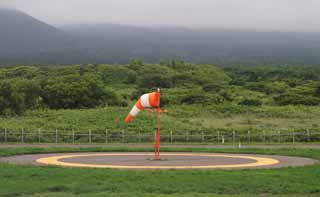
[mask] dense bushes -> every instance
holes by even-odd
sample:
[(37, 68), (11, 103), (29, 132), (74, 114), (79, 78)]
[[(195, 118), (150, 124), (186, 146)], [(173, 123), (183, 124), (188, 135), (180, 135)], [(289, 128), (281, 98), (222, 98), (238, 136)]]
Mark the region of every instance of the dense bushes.
[(112, 99), (112, 95), (107, 95), (101, 80), (96, 79), (94, 76), (87, 76), (67, 75), (69, 76), (57, 77), (51, 78), (44, 83), (41, 95), (45, 104), (46, 104), (51, 108), (56, 109), (63, 108), (67, 109), (82, 108), (88, 108), (97, 106), (102, 105), (106, 102), (108, 97)]
[(276, 97), (274, 97), (276, 103), (280, 105), (319, 105), (320, 103), (320, 97), (318, 97), (307, 95), (295, 94), (290, 93), (286, 94), (280, 95)]
[(40, 96), (40, 88), (38, 84), (33, 81), (29, 80), (19, 79), (15, 79), (17, 80), (2, 80), (0, 83), (0, 113), (6, 115), (18, 114), (22, 114), (26, 109), (29, 109), (37, 107), (41, 100)]
[(238, 103), (241, 105), (254, 106), (258, 106), (262, 105), (262, 101), (257, 99), (246, 99), (248, 98), (244, 99), (240, 102)]
[(13, 113), (15, 113), (20, 114), (24, 108), (23, 102), (23, 98), (19, 95), (17, 90), (10, 82), (6, 81), (2, 81), (0, 84), (0, 112), (3, 114), (7, 115)]
[(242, 66), (222, 68), (210, 65), (199, 65), (189, 64), (182, 61), (163, 61), (159, 65), (143, 63), (137, 59), (133, 59), (129, 65), (85, 65), (63, 66), (27, 66), (5, 67), (0, 68), (0, 114), (22, 114), (26, 109), (43, 108), (60, 109), (91, 108), (110, 105), (125, 106), (134, 101), (143, 93), (154, 91), (158, 87), (162, 89), (161, 105), (197, 104), (208, 105), (221, 103), (246, 106), (275, 105), (320, 105), (320, 67), (246, 67)]
[[(320, 82), (320, 66), (285, 66), (279, 67), (273, 66), (265, 67), (249, 67), (242, 66), (238, 67), (225, 68), (225, 70), (232, 78), (230, 85), (240, 86), (249, 90), (266, 94), (267, 102), (262, 102), (262, 97), (254, 100), (260, 100), (263, 104), (280, 105), (320, 105), (320, 96), (319, 92)], [(247, 101), (242, 103), (248, 103)]]

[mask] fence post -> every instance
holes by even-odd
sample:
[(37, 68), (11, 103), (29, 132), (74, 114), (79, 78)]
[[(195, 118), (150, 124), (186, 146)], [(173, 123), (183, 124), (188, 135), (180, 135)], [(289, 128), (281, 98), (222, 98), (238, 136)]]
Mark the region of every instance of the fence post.
[(292, 134), (292, 140), (294, 141), (292, 141), (294, 145), (295, 141), (295, 131), (293, 129)]
[(72, 142), (74, 145), (75, 141), (75, 132), (73, 128), (72, 130)]
[(55, 141), (56, 145), (58, 142), (58, 130), (56, 128), (55, 132), (56, 136), (54, 137), (56, 138)]
[(219, 145), (220, 139), (220, 132), (218, 130), (217, 135), (217, 139)]
[(233, 131), (233, 144), (235, 144), (235, 131)]
[(265, 130), (263, 130), (263, 141), (265, 145), (266, 143), (266, 137)]
[(141, 143), (141, 131), (139, 129), (138, 138), (139, 143)]
[(278, 142), (281, 143), (281, 131), (279, 129), (278, 134)]
[(173, 138), (172, 129), (170, 132), (170, 142), (172, 145), (173, 141)]
[(206, 142), (205, 141), (204, 132), (202, 130), (202, 143)]
[(186, 144), (189, 140), (189, 134), (187, 130), (186, 133)]
[(105, 143), (108, 143), (108, 130), (106, 129), (105, 134), (106, 138), (105, 136)]
[(5, 137), (4, 141), (5, 139), (5, 143), (7, 143), (7, 129), (5, 127), (5, 134), (4, 139)]
[(24, 128), (22, 128), (21, 131), (21, 143), (24, 143)]
[(123, 129), (122, 132), (122, 143), (125, 143), (125, 133)]
[(89, 129), (89, 137), (88, 135), (89, 139), (89, 140), (90, 145), (92, 141), (91, 134), (91, 129)]
[(249, 129), (248, 132), (248, 143), (251, 144), (251, 133)]
[(38, 142), (40, 145), (41, 141), (41, 132), (40, 134), (41, 130), (39, 127), (38, 132)]
[(310, 142), (310, 132), (308, 128), (307, 131), (307, 141)]

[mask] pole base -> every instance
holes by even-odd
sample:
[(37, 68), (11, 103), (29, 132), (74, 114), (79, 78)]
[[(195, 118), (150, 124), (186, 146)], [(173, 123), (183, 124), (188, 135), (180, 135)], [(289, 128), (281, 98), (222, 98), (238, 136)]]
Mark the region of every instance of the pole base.
[(152, 157), (153, 158), (149, 158), (146, 160), (151, 161), (168, 161), (168, 159), (166, 158), (160, 158), (156, 159)]

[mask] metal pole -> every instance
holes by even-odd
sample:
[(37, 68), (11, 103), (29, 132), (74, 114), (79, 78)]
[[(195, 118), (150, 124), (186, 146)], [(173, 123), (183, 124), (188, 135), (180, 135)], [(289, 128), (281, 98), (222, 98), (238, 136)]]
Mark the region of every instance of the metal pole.
[(265, 130), (263, 130), (263, 139), (264, 145), (266, 143), (266, 139)]
[(126, 131), (122, 130), (122, 143), (125, 143), (125, 132)]
[(105, 143), (108, 143), (108, 130), (106, 129), (105, 134), (106, 138), (105, 136)]
[(219, 145), (220, 139), (220, 132), (218, 130), (217, 135), (217, 139)]
[(72, 130), (72, 142), (74, 145), (75, 141), (75, 132), (73, 128)]
[(235, 144), (235, 131), (233, 131), (233, 144)]
[(205, 139), (203, 130), (202, 132), (202, 143), (204, 143)]
[(293, 145), (295, 142), (295, 133), (293, 129), (292, 134)]
[(157, 108), (157, 128), (155, 136), (154, 149), (154, 160), (159, 160), (160, 158), (160, 139), (161, 141), (160, 136), (160, 115), (161, 111), (160, 104), (160, 89), (157, 90), (157, 95), (159, 99), (159, 102)]
[(278, 134), (278, 142), (281, 143), (281, 131), (279, 129)]
[(24, 128), (22, 128), (21, 131), (21, 143), (24, 143)]
[(251, 144), (251, 134), (249, 129), (248, 132), (248, 143)]
[(7, 129), (5, 127), (5, 143), (7, 143)]
[(141, 131), (139, 131), (138, 135), (139, 139), (138, 140), (140, 144), (141, 142)]
[(158, 125), (156, 133), (155, 146), (155, 155), (154, 159), (157, 160), (161, 159), (160, 158), (160, 104), (159, 107), (157, 109), (157, 125)]
[(56, 128), (55, 132), (56, 136), (54, 137), (56, 138), (55, 141), (56, 145), (58, 142), (58, 130)]
[(40, 134), (41, 130), (40, 132), (41, 129), (39, 127), (38, 132), (38, 142), (40, 145), (41, 141), (41, 132)]
[(89, 143), (93, 142), (92, 141), (91, 136), (91, 128), (89, 131)]
[(170, 143), (172, 144), (173, 143), (173, 139), (172, 130), (170, 132)]

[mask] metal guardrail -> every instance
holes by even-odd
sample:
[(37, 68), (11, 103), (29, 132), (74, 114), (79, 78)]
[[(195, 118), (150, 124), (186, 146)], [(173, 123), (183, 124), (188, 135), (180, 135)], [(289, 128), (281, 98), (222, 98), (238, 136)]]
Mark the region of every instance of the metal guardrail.
[[(127, 132), (123, 131), (111, 132), (107, 130), (104, 132), (94, 133), (90, 130), (87, 132), (78, 132), (72, 131), (68, 132), (55, 130), (56, 131), (43, 131), (40, 129), (37, 131), (26, 131), (22, 128), (21, 131), (7, 131), (9, 130), (0, 131), (0, 143), (70, 143), (74, 144), (83, 143), (149, 143), (154, 141), (154, 133)], [(280, 131), (264, 132), (266, 131), (252, 133), (250, 130), (245, 133), (241, 132), (241, 133), (235, 131), (229, 132), (225, 131), (220, 133), (220, 131), (208, 133), (203, 132), (197, 133), (185, 132), (182, 134), (175, 134), (171, 132), (162, 133), (161, 137), (161, 141), (165, 143), (208, 143), (221, 144), (230, 143), (234, 144), (241, 143), (245, 144), (256, 143), (262, 143), (266, 144), (271, 143), (285, 143), (320, 142), (320, 132), (307, 130), (298, 132), (294, 131), (286, 132), (278, 130)]]

